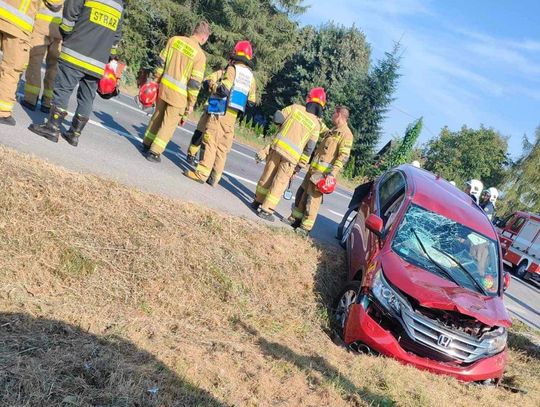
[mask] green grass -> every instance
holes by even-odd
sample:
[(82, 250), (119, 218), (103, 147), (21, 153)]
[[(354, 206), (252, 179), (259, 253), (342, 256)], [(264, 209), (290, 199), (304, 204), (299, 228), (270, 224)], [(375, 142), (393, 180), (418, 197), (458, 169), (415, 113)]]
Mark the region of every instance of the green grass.
[(82, 254), (78, 249), (70, 247), (63, 250), (60, 257), (60, 262), (56, 271), (58, 275), (64, 278), (71, 277), (80, 278), (94, 273), (98, 265), (91, 259)]

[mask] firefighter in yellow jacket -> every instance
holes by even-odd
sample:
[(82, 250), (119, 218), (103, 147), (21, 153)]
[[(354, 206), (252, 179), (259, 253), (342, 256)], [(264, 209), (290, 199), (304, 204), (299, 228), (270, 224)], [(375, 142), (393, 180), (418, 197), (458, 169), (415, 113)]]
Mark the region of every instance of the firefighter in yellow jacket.
[(12, 112), (16, 99), (16, 90), (21, 75), (28, 61), (28, 55), (30, 48), (29, 43), (35, 21), (35, 16), (42, 2), (50, 11), (59, 11), (64, 0), (0, 0), (0, 37), (3, 54), (2, 61), (0, 65), (0, 124), (15, 126), (16, 122), (12, 116)]
[(293, 226), (299, 234), (306, 235), (312, 230), (320, 207), (323, 199), (323, 193), (317, 188), (317, 182), (323, 178), (336, 177), (348, 160), (350, 155), (353, 139), (353, 135), (348, 125), (349, 109), (343, 106), (339, 106), (335, 108), (332, 120), (334, 127), (325, 133), (316, 150), (308, 171), (301, 186), (297, 192), (294, 207), (291, 216), (284, 221)]
[(205, 21), (201, 21), (196, 26), (191, 37), (176, 36), (169, 39), (165, 48), (160, 55), (162, 65), (157, 72), (159, 87), (158, 101), (143, 140), (143, 149), (146, 153), (147, 160), (154, 162), (161, 162), (160, 157), (174, 133), (180, 120), (188, 116), (193, 110), (203, 80), (206, 63), (206, 56), (201, 47), (206, 43), (211, 33), (209, 24)]
[[(198, 122), (197, 127), (193, 135), (188, 149), (187, 160), (190, 165), (195, 165), (196, 157), (201, 148), (204, 133), (210, 116), (211, 115), (205, 109)], [(211, 95), (217, 91), (217, 85), (225, 73), (225, 70), (220, 69), (214, 72), (213, 72), (204, 79), (203, 86)]]
[(204, 153), (195, 171), (187, 170), (184, 174), (189, 178), (200, 183), (208, 182), (211, 186), (216, 186), (219, 182), (223, 173), (228, 153), (231, 150), (234, 138), (234, 127), (239, 112), (244, 113), (247, 105), (256, 103), (256, 92), (255, 79), (252, 72), (252, 60), (253, 54), (251, 45), (249, 41), (238, 41), (231, 56), (232, 63), (226, 69), (222, 79), (218, 84), (216, 92), (209, 99), (207, 109), (209, 116), (203, 140)]
[(276, 136), (271, 144), (256, 154), (256, 160), (259, 162), (266, 159), (266, 164), (256, 188), (256, 195), (252, 205), (253, 209), (258, 210), (258, 216), (266, 220), (275, 221), (273, 213), (279, 202), (292, 176), (302, 168), (306, 166), (317, 143), (321, 127), (320, 117), (326, 104), (326, 95), (323, 88), (314, 88), (309, 93), (305, 107), (297, 104), (289, 106), (275, 114), (274, 120), (280, 127)]
[(62, 21), (62, 14), (61, 10), (54, 12), (50, 10), (42, 4), (36, 15), (34, 29), (30, 42), (30, 50), (28, 66), (25, 73), (24, 99), (21, 104), (32, 111), (35, 110), (42, 90), (41, 83), (42, 79), (41, 70), (41, 66), (44, 58), (46, 58), (46, 69), (43, 84), (43, 91), (40, 110), (45, 113), (49, 113), (51, 102), (53, 95), (53, 88), (58, 66), (57, 64), (61, 46), (62, 38), (59, 30), (59, 26)]

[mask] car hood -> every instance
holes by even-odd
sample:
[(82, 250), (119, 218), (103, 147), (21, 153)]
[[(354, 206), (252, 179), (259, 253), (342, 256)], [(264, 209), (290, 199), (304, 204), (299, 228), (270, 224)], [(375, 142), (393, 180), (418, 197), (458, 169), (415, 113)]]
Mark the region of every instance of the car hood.
[(411, 297), (415, 299), (424, 307), (458, 312), (472, 317), (489, 326), (503, 326), (508, 328), (511, 324), (511, 320), (507, 312), (501, 297), (487, 297), (464, 288), (458, 287), (452, 282), (405, 261), (395, 253), (390, 251), (384, 255), (381, 262), (385, 277), (396, 287)]

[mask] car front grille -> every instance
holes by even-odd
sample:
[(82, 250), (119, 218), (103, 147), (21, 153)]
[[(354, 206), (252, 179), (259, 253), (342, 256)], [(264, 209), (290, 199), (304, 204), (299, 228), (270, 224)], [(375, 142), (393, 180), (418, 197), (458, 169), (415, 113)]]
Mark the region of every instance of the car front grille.
[(403, 307), (401, 312), (405, 329), (410, 338), (420, 344), (424, 345), (457, 361), (463, 363), (471, 363), (485, 356), (487, 352), (487, 345), (481, 341), (469, 335), (451, 330), (447, 327), (410, 309)]

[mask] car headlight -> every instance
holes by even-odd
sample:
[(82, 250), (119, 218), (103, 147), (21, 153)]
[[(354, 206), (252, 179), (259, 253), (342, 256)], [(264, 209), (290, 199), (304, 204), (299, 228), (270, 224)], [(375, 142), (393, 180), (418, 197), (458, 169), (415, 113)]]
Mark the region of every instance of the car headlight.
[(495, 354), (501, 352), (506, 347), (508, 335), (507, 330), (501, 327), (496, 330), (488, 334), (484, 340), (487, 345), (486, 352), (489, 354)]
[(397, 293), (388, 283), (385, 279), (382, 270), (378, 270), (375, 275), (372, 287), (372, 292), (375, 298), (387, 309), (395, 312), (399, 314), (401, 310), (402, 306), (410, 307), (407, 300)]

